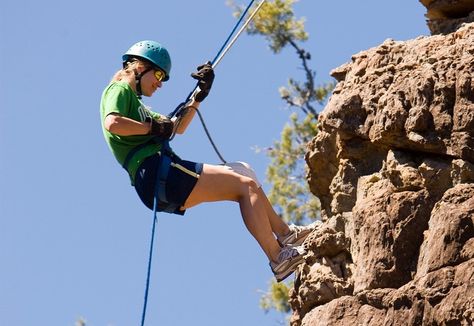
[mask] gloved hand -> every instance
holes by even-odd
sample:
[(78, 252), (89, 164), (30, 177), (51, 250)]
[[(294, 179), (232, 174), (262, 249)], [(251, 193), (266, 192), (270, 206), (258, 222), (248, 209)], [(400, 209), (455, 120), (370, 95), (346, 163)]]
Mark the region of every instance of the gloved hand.
[(173, 132), (174, 124), (171, 120), (167, 118), (163, 118), (159, 120), (154, 119), (150, 117), (147, 117), (145, 121), (150, 122), (151, 122), (151, 126), (149, 134), (152, 135), (160, 137), (162, 139), (166, 140), (170, 138)]
[(202, 102), (206, 98), (210, 91), (215, 76), (210, 60), (204, 64), (197, 67), (197, 72), (190, 74), (194, 79), (198, 80), (198, 85), (200, 90), (195, 96), (195, 100), (198, 102)]

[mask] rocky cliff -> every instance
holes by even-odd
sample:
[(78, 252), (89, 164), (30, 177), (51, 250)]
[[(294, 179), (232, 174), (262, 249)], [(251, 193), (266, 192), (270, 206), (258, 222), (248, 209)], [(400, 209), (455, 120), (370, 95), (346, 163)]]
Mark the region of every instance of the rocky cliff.
[(474, 0), (419, 0), (427, 9), (428, 27), (429, 27), (432, 34), (447, 34), (455, 31), (464, 23), (474, 21)]
[[(474, 23), (465, 23), (472, 16), (473, 1), (423, 1), (428, 9), (428, 23), (435, 34), (403, 42), (388, 40), (379, 46), (354, 55), (351, 61), (332, 72), (338, 83), (326, 107), (321, 114), (318, 134), (308, 146), (306, 159), (310, 169), (308, 179), (312, 192), (321, 199), (323, 225), (312, 233), (305, 243), (308, 252), (305, 263), (299, 267), (290, 301), (293, 312), (291, 325), (473, 325), (474, 319)], [(444, 4), (458, 5), (450, 11)]]

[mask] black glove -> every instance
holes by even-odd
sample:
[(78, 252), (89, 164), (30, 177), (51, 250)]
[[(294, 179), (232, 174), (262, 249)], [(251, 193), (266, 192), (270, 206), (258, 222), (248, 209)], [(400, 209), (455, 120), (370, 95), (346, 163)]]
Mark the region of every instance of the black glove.
[(204, 64), (197, 67), (197, 72), (190, 74), (193, 78), (198, 80), (198, 85), (200, 90), (195, 96), (195, 100), (198, 102), (202, 102), (206, 98), (210, 91), (215, 76), (214, 71), (212, 67), (211, 62), (208, 62)]
[(156, 120), (150, 117), (147, 117), (145, 121), (150, 122), (151, 122), (151, 126), (149, 134), (152, 135), (158, 136), (162, 139), (166, 140), (170, 138), (173, 132), (174, 124), (171, 120), (167, 118), (163, 118), (159, 120)]

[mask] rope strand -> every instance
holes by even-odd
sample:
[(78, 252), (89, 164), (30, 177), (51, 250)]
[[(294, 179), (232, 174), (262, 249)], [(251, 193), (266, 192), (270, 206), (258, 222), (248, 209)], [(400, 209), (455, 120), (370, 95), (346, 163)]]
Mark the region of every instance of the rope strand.
[(226, 160), (225, 160), (215, 144), (211, 135), (205, 123), (201, 113), (199, 109), (193, 106), (189, 106), (186, 108), (191, 108), (195, 110), (197, 113), (202, 125), (205, 132), (215, 152), (223, 164), (227, 164)]
[(152, 230), (150, 247), (149, 251), (149, 255), (147, 273), (146, 284), (144, 298), (144, 302), (141, 321), (141, 326), (144, 326), (145, 322), (146, 312), (148, 299), (148, 295), (150, 283), (151, 269), (153, 254), (153, 250), (155, 234), (155, 229), (157, 221), (157, 216), (156, 218), (157, 210), (157, 204), (158, 200), (156, 197), (154, 201), (153, 218), (153, 223)]
[(223, 44), (221, 48), (216, 55), (212, 61), (212, 65), (214, 69), (214, 64), (219, 57), (222, 52), (228, 43), (232, 36), (235, 32), (237, 28), (240, 24), (255, 0), (252, 0), (248, 5), (241, 15), (238, 21), (235, 25), (233, 29), (226, 40)]

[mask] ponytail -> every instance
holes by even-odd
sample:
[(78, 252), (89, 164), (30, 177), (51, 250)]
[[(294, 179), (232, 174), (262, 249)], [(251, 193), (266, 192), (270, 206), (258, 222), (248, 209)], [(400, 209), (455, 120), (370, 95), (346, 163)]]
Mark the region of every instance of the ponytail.
[(111, 82), (118, 81), (120, 81), (127, 76), (133, 75), (134, 73), (134, 69), (141, 66), (147, 69), (148, 65), (148, 64), (140, 60), (136, 59), (133, 60), (128, 62), (124, 63), (124, 68), (119, 70), (115, 73), (111, 79)]

